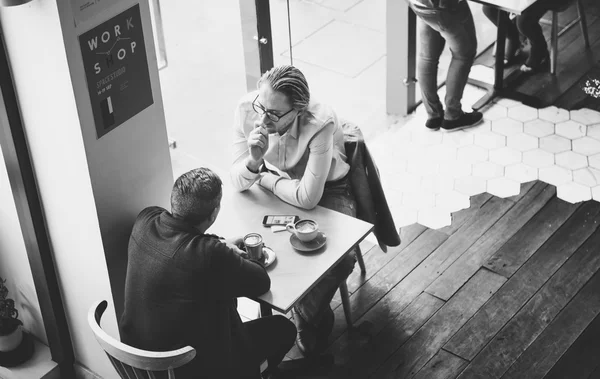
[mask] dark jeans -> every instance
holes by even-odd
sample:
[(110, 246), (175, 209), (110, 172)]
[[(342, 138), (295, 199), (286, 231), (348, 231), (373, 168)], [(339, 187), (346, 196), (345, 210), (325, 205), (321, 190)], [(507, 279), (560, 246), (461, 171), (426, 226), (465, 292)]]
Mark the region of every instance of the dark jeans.
[[(317, 327), (341, 282), (347, 279), (354, 267), (356, 260), (355, 254), (352, 252), (346, 256), (327, 274), (312, 289), (296, 306), (296, 310), (304, 320)], [(344, 179), (334, 182), (330, 182), (326, 183), (323, 195), (319, 203), (320, 206), (343, 213), (356, 218), (356, 204), (348, 176)]]
[[(281, 315), (273, 315), (246, 322), (243, 324), (247, 332), (252, 349), (252, 355), (243, 357), (244, 362), (239, 366), (242, 371), (247, 371), (239, 374), (239, 378), (244, 379), (261, 379), (260, 366), (263, 361), (267, 359), (275, 364), (279, 364), (293, 345), (296, 337), (296, 328), (292, 321)], [(248, 371), (244, 367), (252, 367)]]
[[(423, 102), (429, 118), (438, 118), (443, 116), (448, 120), (458, 119), (462, 114), (461, 100), (477, 50), (477, 41), (473, 18), (469, 7), (466, 1), (461, 1), (455, 8), (431, 8), (410, 4), (412, 9), (421, 20), (418, 31), (420, 39), (420, 53), (418, 59), (418, 80), (422, 95)], [(446, 83), (445, 112), (438, 95), (437, 77), (439, 60), (447, 41), (452, 56), (447, 75)]]
[[(516, 25), (511, 22), (504, 22), (507, 26), (507, 37), (515, 42), (519, 37), (519, 32), (525, 36), (529, 40), (531, 48), (530, 56), (534, 61), (538, 61), (547, 54), (547, 44), (540, 25), (539, 21), (544, 14), (555, 6), (556, 0), (539, 0), (528, 8), (520, 15), (516, 17)], [(485, 5), (482, 9), (487, 18), (497, 26), (499, 10), (493, 6)], [(503, 11), (501, 17), (508, 19), (508, 14)]]

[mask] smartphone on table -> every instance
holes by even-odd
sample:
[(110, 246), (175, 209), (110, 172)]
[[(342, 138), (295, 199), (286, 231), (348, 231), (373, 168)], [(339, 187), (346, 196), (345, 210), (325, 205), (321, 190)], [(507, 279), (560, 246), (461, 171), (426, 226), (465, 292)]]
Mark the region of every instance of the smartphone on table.
[(263, 226), (267, 227), (279, 225), (284, 226), (288, 224), (297, 222), (300, 218), (296, 215), (265, 215), (262, 222)]

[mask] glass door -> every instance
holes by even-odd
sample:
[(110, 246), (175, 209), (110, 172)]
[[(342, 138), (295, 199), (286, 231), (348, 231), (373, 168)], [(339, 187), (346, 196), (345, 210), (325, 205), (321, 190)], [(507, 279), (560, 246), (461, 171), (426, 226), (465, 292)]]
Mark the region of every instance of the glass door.
[[(365, 136), (395, 121), (389, 114), (400, 116), (407, 114), (414, 103), (415, 82), (408, 79), (414, 77), (414, 65), (410, 65), (407, 53), (410, 49), (409, 36), (413, 38), (412, 46), (414, 52), (414, 33), (408, 33), (407, 23), (397, 21), (404, 17), (408, 21), (410, 16), (405, 2), (386, 0), (273, 0), (269, 2), (270, 26), (272, 38), (273, 65), (292, 64), (301, 69), (307, 78), (313, 97), (333, 107), (340, 117), (352, 120), (362, 127)], [(259, 21), (258, 28), (264, 27)], [(395, 14), (392, 18), (389, 11)]]
[[(168, 63), (159, 71), (168, 136), (171, 143), (171, 156), (175, 177), (188, 170), (200, 166), (209, 167), (226, 176), (231, 161), (230, 152), (234, 111), (238, 101), (249, 89), (255, 87), (261, 71), (269, 65), (266, 57), (273, 54), (268, 52), (270, 37), (268, 30), (257, 28), (257, 20), (264, 20), (257, 16), (257, 8), (263, 15), (269, 4), (267, 0), (230, 0), (208, 1), (169, 0), (160, 2), (160, 7), (155, 9), (156, 21), (160, 15), (163, 42), (156, 42), (168, 55)], [(264, 37), (268, 43), (259, 42)]]

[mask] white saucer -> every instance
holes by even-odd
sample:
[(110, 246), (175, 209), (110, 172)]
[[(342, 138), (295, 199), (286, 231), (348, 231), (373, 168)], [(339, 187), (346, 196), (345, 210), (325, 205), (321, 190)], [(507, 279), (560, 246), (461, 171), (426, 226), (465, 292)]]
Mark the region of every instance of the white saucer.
[(291, 234), (290, 238), (290, 242), (293, 247), (297, 250), (305, 252), (308, 252), (317, 250), (324, 246), (326, 242), (326, 235), (322, 232), (319, 231), (317, 237), (311, 241), (307, 242), (301, 242), (295, 234)]
[(276, 255), (274, 251), (270, 248), (265, 246), (264, 248), (263, 246), (263, 253), (266, 257), (264, 262), (263, 265), (265, 268), (270, 266), (276, 259)]

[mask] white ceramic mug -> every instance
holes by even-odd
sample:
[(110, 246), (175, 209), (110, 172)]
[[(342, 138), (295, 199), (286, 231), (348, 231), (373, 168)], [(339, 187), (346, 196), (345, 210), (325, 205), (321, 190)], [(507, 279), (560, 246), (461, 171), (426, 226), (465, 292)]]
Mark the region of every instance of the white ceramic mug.
[(316, 221), (308, 219), (302, 219), (295, 223), (291, 223), (286, 225), (286, 229), (290, 232), (296, 235), (299, 240), (303, 242), (307, 242), (311, 241), (316, 238), (319, 232), (318, 225)]

